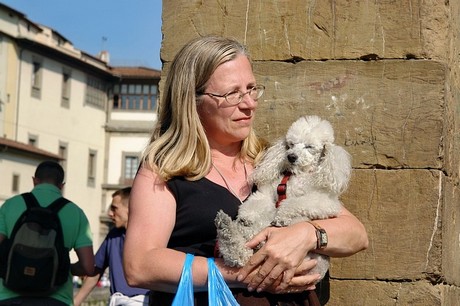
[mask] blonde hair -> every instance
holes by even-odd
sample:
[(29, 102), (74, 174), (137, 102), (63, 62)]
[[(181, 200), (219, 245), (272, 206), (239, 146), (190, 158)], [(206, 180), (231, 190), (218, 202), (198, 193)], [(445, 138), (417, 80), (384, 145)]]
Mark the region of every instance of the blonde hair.
[[(197, 93), (204, 92), (206, 84), (218, 66), (224, 63), (235, 59), (237, 55), (243, 54), (249, 58), (249, 54), (244, 46), (235, 40), (216, 36), (206, 36), (192, 40), (179, 51), (173, 61), (164, 86), (164, 91), (160, 105), (157, 123), (142, 159), (143, 164), (156, 171), (161, 178), (166, 181), (175, 176), (182, 176), (189, 180), (197, 180), (203, 177), (208, 173), (211, 166), (211, 153), (208, 141), (197, 111)], [(264, 143), (257, 137), (252, 129), (249, 136), (243, 141), (240, 153), (240, 158), (253, 162), (265, 147)]]

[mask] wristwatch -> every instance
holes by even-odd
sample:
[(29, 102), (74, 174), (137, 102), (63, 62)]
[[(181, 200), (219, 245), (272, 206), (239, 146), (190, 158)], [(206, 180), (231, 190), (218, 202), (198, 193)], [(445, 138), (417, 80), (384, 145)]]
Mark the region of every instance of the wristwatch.
[(328, 242), (328, 237), (326, 231), (316, 223), (312, 221), (306, 221), (315, 227), (317, 239), (317, 245), (316, 249), (323, 249), (327, 246)]

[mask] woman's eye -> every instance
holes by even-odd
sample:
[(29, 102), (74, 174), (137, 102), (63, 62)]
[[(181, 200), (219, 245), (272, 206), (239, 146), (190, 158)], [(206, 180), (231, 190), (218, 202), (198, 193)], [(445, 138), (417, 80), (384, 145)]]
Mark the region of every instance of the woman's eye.
[(231, 92), (226, 95), (228, 97), (226, 98), (231, 98), (238, 97), (239, 93), (238, 91), (234, 91), (232, 92)]

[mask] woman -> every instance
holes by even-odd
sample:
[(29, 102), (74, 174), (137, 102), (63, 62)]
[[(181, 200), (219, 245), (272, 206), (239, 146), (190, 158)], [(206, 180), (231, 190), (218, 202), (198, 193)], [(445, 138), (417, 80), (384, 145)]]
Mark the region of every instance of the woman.
[[(252, 127), (256, 109), (265, 87), (256, 83), (247, 51), (243, 46), (234, 40), (212, 36), (192, 40), (179, 51), (172, 63), (165, 85), (158, 122), (143, 157), (143, 161), (134, 181), (130, 202), (130, 215), (125, 244), (124, 261), (125, 273), (130, 286), (152, 289), (151, 305), (170, 305), (180, 278), (186, 252), (196, 254), (193, 264), (193, 279), (196, 292), (205, 291), (207, 284), (207, 268), (206, 257), (214, 257), (216, 231), (214, 221), (217, 211), (221, 209), (235, 218), (239, 205), (250, 195), (252, 187), (248, 183), (248, 178), (265, 147), (263, 142), (257, 138)], [(312, 289), (319, 276), (306, 274), (317, 263), (304, 259), (306, 254), (317, 247), (316, 228), (305, 222), (283, 228), (267, 228), (247, 244), (252, 247), (265, 240), (265, 244), (243, 269), (225, 267), (221, 259), (216, 258), (216, 262), (222, 274), (242, 305), (276, 305), (278, 301), (294, 301), (301, 305), (308, 295), (300, 293)], [(345, 207), (337, 218), (317, 222), (329, 235), (328, 247), (317, 251), (330, 256), (348, 256), (368, 247), (367, 234), (362, 224)], [(196, 305), (206, 305), (207, 293), (195, 293)]]

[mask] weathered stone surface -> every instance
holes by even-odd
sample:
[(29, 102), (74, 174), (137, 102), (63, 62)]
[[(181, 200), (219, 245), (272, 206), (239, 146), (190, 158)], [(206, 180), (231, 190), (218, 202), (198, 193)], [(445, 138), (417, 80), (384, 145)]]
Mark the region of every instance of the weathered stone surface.
[(372, 54), (382, 58), (445, 58), (447, 53), (444, 45), (448, 29), (448, 9), (443, 1), (355, 1), (351, 0), (329, 1), (298, 0), (282, 1), (269, 0), (265, 1), (205, 1), (178, 0), (163, 2), (163, 28), (164, 38), (161, 54), (163, 60), (170, 61), (180, 47), (193, 37), (211, 34), (234, 37), (248, 45), (255, 60), (328, 59), (353, 59)]
[(460, 286), (460, 262), (459, 258), (460, 250), (460, 195), (459, 185), (454, 185), (448, 178), (444, 178), (444, 182), (442, 190), (443, 196), (443, 201), (444, 205), (441, 217), (442, 217), (442, 240), (443, 244), (442, 253), (442, 270), (446, 283), (453, 284)]
[(399, 305), (404, 306), (408, 305), (415, 306), (428, 306), (447, 305), (442, 302), (441, 292), (445, 286), (440, 285), (436, 286), (424, 281), (410, 282), (399, 282), (359, 281), (337, 281), (331, 280), (331, 297), (327, 305), (330, 306), (337, 306), (360, 305), (367, 306), (392, 306)]
[(257, 80), (267, 87), (257, 112), (256, 129), (259, 134), (271, 140), (284, 134), (290, 124), (302, 115), (315, 114), (331, 121), (335, 129), (337, 143), (345, 147), (353, 157), (353, 167), (362, 167), (377, 166), (382, 167), (441, 168), (443, 160), (439, 153), (443, 143), (443, 120), (445, 69), (443, 65), (430, 61), (380, 61), (374, 62), (352, 61), (330, 61), (326, 62), (301, 62), (296, 64), (276, 62), (256, 62), (254, 68)]
[[(256, 128), (261, 135), (271, 140), (283, 135), (290, 124), (302, 114), (315, 114), (331, 121), (335, 129), (337, 143), (345, 147), (353, 157), (354, 172), (349, 190), (342, 198), (347, 208), (361, 219), (368, 230), (370, 241), (369, 249), (350, 257), (332, 260), (332, 290), (329, 305), (429, 305), (458, 306), (460, 299), (460, 199), (459, 192), (460, 152), (460, 4), (459, 0), (451, 1), (354, 1), (273, 0), (259, 1), (168, 0), (163, 2), (163, 42), (161, 56), (164, 62), (161, 87), (172, 59), (181, 46), (194, 37), (212, 34), (234, 37), (248, 46), (253, 58), (256, 77), (267, 89), (257, 113)], [(361, 57), (378, 61), (360, 61)]]
[(446, 116), (445, 127), (446, 143), (444, 152), (446, 159), (445, 167), (447, 172), (453, 181), (458, 185), (460, 180), (460, 166), (459, 168), (460, 160), (460, 74), (460, 17), (460, 1), (450, 1), (450, 16), (452, 16), (450, 23), (450, 28), (449, 51), (451, 55), (447, 62), (449, 67), (447, 80), (446, 93)]
[(368, 232), (370, 244), (367, 250), (346, 258), (332, 258), (331, 277), (343, 279), (374, 279), (397, 280), (414, 280), (428, 278), (436, 280), (441, 272), (441, 218), (442, 208), (439, 189), (441, 184), (440, 171), (432, 170), (354, 170), (351, 183), (349, 188), (342, 198), (345, 206), (363, 222)]
[(442, 305), (445, 306), (457, 306), (459, 305), (460, 297), (460, 290), (458, 286), (454, 286), (444, 285), (442, 287), (442, 298), (443, 302)]

